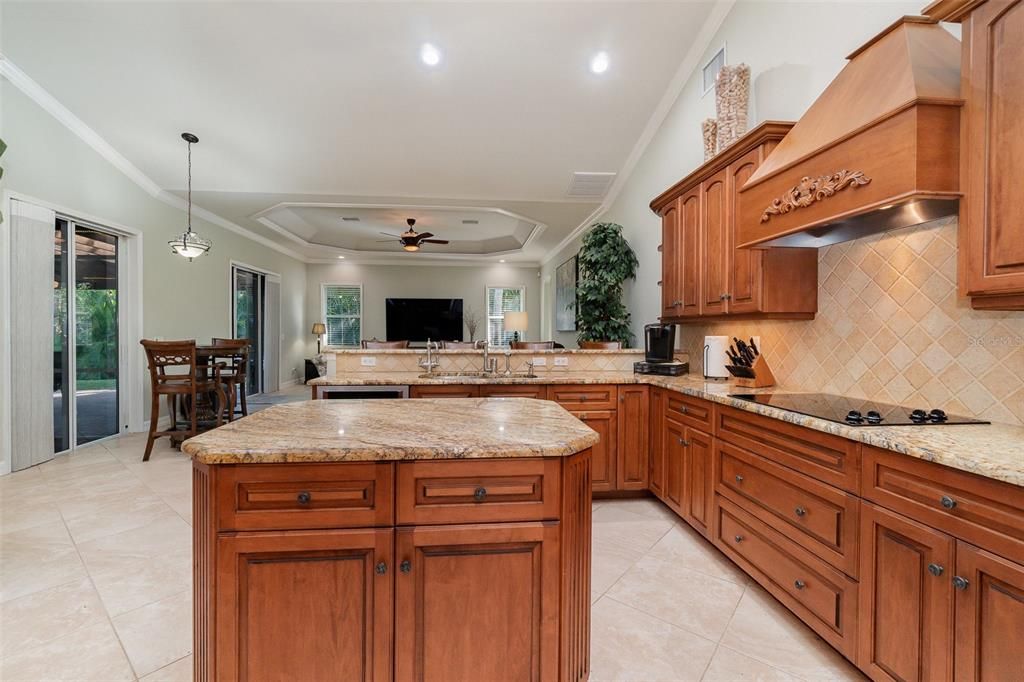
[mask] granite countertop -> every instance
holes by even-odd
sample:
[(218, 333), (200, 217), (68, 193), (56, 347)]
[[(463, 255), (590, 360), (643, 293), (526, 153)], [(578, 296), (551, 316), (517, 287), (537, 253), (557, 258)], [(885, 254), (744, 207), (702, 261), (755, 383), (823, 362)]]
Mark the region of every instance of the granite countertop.
[[(554, 349), (536, 349), (490, 350), (492, 356), (502, 356), (507, 352), (514, 356), (522, 355), (529, 356), (569, 354), (583, 354), (588, 355), (631, 354), (643, 355), (645, 351), (641, 348), (596, 349), (556, 348)], [(426, 348), (379, 349), (345, 348), (324, 348), (321, 353), (343, 355), (426, 355)], [(450, 355), (461, 354), (469, 354), (482, 355), (482, 349), (442, 349), (432, 350), (434, 354)]]
[(553, 384), (645, 384), (657, 386), (820, 431), (1019, 486), (1024, 486), (1024, 427), (1003, 424), (973, 425), (885, 426), (850, 426), (729, 397), (730, 393), (776, 392), (808, 392), (788, 390), (783, 385), (765, 389), (740, 388), (729, 382), (704, 380), (701, 376), (662, 377), (618, 371), (592, 372), (555, 372), (547, 371), (535, 379), (473, 378), (462, 377), (422, 379), (415, 373), (351, 373), (331, 379), (322, 378), (309, 383), (325, 385), (394, 385), (530, 383)]
[(367, 461), (483, 458), (558, 457), (572, 455), (598, 443), (599, 435), (556, 403), (519, 398), (470, 399), (400, 400), (306, 401), (272, 407), (185, 441), (181, 449), (199, 463), (212, 464)]

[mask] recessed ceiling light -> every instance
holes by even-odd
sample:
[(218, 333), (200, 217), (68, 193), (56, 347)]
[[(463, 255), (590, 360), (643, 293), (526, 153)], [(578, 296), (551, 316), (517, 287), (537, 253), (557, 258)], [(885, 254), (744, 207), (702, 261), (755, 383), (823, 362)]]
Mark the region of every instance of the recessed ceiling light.
[(501, 259), (500, 258), (499, 263), (505, 263), (506, 261), (505, 259)]
[(590, 68), (593, 73), (598, 74), (606, 72), (610, 65), (610, 61), (608, 53), (604, 51), (600, 51), (591, 58), (590, 63)]
[(336, 257), (339, 259), (345, 259), (345, 257), (344, 255), (340, 255)]
[(429, 43), (425, 43), (421, 48), (420, 55), (422, 61), (429, 66), (435, 66), (439, 64), (441, 60), (441, 53), (437, 47)]

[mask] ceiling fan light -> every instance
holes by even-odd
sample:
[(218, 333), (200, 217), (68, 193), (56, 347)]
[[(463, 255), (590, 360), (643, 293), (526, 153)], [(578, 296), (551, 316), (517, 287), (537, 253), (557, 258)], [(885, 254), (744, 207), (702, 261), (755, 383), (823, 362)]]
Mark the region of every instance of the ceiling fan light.
[(403, 249), (409, 252), (415, 252), (421, 249), (417, 244), (403, 244)]

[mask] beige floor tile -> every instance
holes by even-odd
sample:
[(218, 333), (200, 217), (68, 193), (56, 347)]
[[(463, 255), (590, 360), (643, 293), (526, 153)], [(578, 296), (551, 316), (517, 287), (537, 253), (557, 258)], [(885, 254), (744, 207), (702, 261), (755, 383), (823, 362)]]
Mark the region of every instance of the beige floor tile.
[(633, 682), (698, 681), (715, 650), (715, 643), (603, 596), (593, 607), (591, 645), (591, 682), (629, 681)]
[(65, 517), (66, 524), (75, 542), (79, 544), (103, 537), (142, 527), (165, 518), (175, 515), (175, 511), (152, 492), (148, 491), (142, 496), (128, 496), (120, 500), (113, 496), (77, 506), (81, 513), (70, 518)]
[(167, 514), (160, 519), (137, 528), (91, 540), (80, 544), (78, 549), (91, 574), (96, 574), (117, 569), (126, 571), (144, 567), (149, 560), (163, 556), (178, 554), (191, 548), (191, 528), (179, 516), (168, 509)]
[(139, 682), (192, 682), (193, 678), (193, 669), (194, 661), (193, 656), (190, 655), (141, 678)]
[(609, 506), (617, 512), (627, 512), (648, 518), (668, 521), (673, 524), (678, 520), (678, 516), (664, 504), (653, 498), (639, 498), (637, 499), (624, 499), (611, 501)]
[(11, 499), (4, 496), (0, 501), (0, 534), (13, 532), (47, 524), (59, 523), (63, 520), (55, 501), (40, 501), (30, 496), (20, 496), (16, 499)]
[(8, 682), (72, 681), (77, 682), (113, 682), (135, 679), (128, 661), (109, 622), (105, 618), (102, 622), (83, 627), (36, 648), (0, 659), (0, 678)]
[(850, 664), (762, 589), (751, 585), (744, 595), (721, 641), (721, 645), (806, 680), (861, 680), (866, 679)]
[(720, 646), (713, 657), (709, 666), (701, 682), (799, 682), (800, 679), (733, 650)]
[(0, 601), (6, 601), (83, 578), (87, 575), (78, 553), (63, 523), (51, 523), (0, 535)]
[(29, 650), (68, 634), (81, 627), (108, 621), (97, 594), (87, 577), (70, 583), (39, 591), (0, 604), (0, 658)]
[(191, 591), (187, 591), (112, 618), (114, 626), (135, 671), (140, 677), (160, 669), (192, 653), (192, 614)]
[(185, 548), (173, 553), (169, 553), (143, 560), (128, 561), (105, 570), (91, 573), (97, 592), (110, 616), (116, 616), (185, 591), (192, 590), (192, 558), (190, 548)]
[(641, 559), (606, 592), (606, 596), (694, 633), (717, 642), (725, 631), (734, 610), (744, 592), (743, 586), (688, 569), (671, 562), (658, 560), (648, 556)]
[(679, 522), (667, 533), (658, 542), (647, 554), (651, 557), (674, 563), (683, 567), (742, 585), (748, 585), (750, 580), (741, 570), (719, 551), (706, 539), (685, 523)]
[(643, 557), (645, 552), (613, 542), (602, 542), (595, 539), (592, 546), (591, 575), (591, 589), (599, 594), (603, 594), (637, 562)]
[[(612, 504), (595, 511), (592, 532), (593, 542), (624, 547), (636, 552), (645, 552), (651, 549), (674, 525), (671, 521), (654, 519), (627, 512), (615, 512)], [(617, 520), (598, 519), (598, 515), (615, 516)]]

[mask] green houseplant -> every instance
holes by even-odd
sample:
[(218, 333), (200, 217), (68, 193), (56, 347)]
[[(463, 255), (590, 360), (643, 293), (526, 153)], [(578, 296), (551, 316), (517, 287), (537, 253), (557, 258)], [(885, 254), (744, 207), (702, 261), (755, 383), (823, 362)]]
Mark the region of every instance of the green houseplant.
[(636, 254), (622, 235), (622, 226), (617, 223), (595, 223), (584, 238), (578, 257), (580, 275), (577, 287), (577, 321), (579, 332), (578, 341), (620, 341), (623, 347), (629, 347), (632, 343), (633, 335), (630, 329), (630, 315), (622, 301), (622, 285), (628, 279), (635, 279), (638, 263)]

